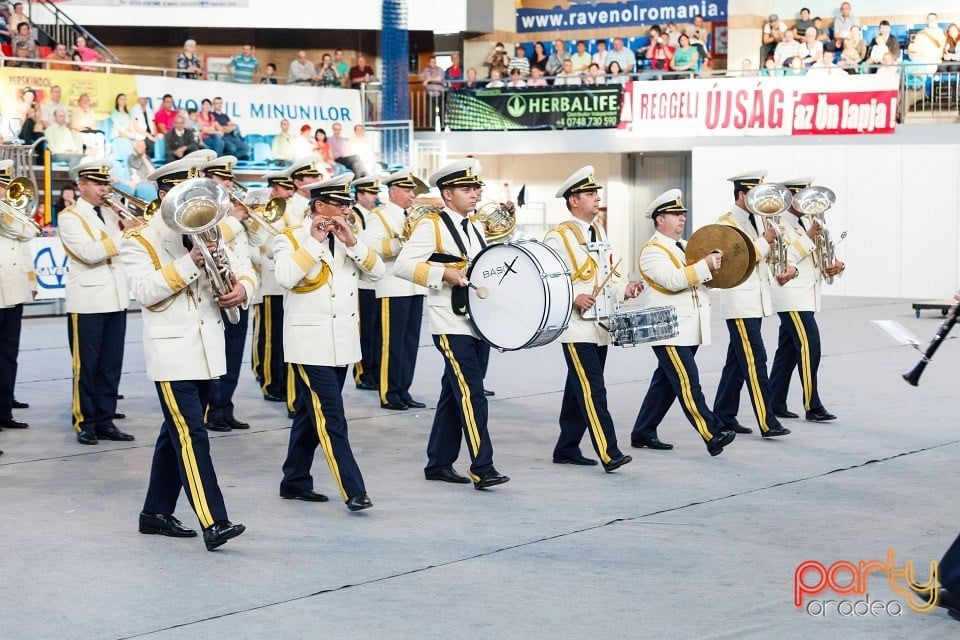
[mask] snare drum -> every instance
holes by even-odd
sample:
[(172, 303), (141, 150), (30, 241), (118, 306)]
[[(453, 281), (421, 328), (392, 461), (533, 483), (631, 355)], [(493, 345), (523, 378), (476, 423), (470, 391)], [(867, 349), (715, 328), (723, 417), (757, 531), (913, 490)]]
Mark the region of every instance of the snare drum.
[(606, 325), (614, 345), (623, 346), (633, 346), (644, 343), (667, 339), (677, 336), (679, 332), (678, 323), (675, 307), (670, 306), (623, 311), (610, 316), (607, 320)]
[(468, 307), (470, 320), (480, 337), (500, 351), (517, 350), (545, 345), (559, 337), (567, 329), (572, 311), (573, 290), (569, 272), (558, 253), (553, 248), (535, 240), (523, 240), (486, 246), (474, 259), (467, 273), (470, 282), (479, 288), (485, 288), (487, 296), (481, 300), (475, 288), (468, 288)]

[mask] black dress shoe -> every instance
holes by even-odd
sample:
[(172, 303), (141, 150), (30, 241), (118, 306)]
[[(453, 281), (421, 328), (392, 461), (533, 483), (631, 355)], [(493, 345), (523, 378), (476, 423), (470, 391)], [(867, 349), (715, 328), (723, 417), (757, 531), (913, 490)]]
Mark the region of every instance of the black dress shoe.
[(328, 497), (322, 494), (314, 492), (312, 489), (300, 490), (288, 490), (280, 489), (280, 496), (285, 499), (293, 499), (311, 502), (325, 502), (330, 501)]
[(836, 416), (828, 412), (824, 407), (808, 411), (807, 410), (805, 417), (807, 421), (822, 422), (828, 421), (836, 419)]
[(242, 534), (245, 530), (245, 526), (241, 524), (233, 524), (226, 520), (223, 520), (216, 523), (209, 528), (204, 530), (203, 535), (204, 540), (207, 550), (211, 551), (222, 545), (229, 540)]
[(491, 390), (484, 390), (484, 395), (488, 397), (493, 396), (495, 396), (495, 392)]
[(752, 433), (752, 428), (744, 426), (735, 419), (730, 423), (723, 425), (723, 429), (729, 430), (735, 433), (740, 434), (748, 434)]
[(599, 461), (588, 458), (579, 453), (572, 456), (564, 456), (560, 457), (556, 456), (553, 457), (553, 463), (558, 464), (568, 464), (584, 466), (590, 466), (597, 465)]
[(174, 515), (156, 514), (145, 512), (141, 512), (139, 516), (139, 532), (143, 534), (151, 534), (162, 535), (172, 537), (197, 537), (197, 532), (184, 526)]
[(706, 446), (711, 456), (716, 456), (723, 452), (724, 447), (730, 444), (735, 438), (736, 432), (726, 428), (723, 428), (708, 441), (706, 442)]
[(21, 402), (14, 399), (12, 406), (13, 409), (26, 409), (30, 407), (31, 406), (27, 403)]
[(127, 416), (123, 413), (119, 412), (115, 412), (111, 418), (119, 420), (126, 419)]
[(610, 461), (603, 464), (604, 470), (609, 473), (632, 461), (632, 457), (621, 453), (617, 456), (611, 459)]
[(215, 421), (209, 421), (205, 426), (208, 431), (223, 432), (228, 432), (232, 430), (230, 426), (223, 422)]
[(232, 429), (236, 429), (243, 430), (250, 428), (250, 424), (239, 420), (232, 416), (231, 416), (224, 419), (222, 422)]
[(409, 409), (406, 404), (402, 402), (389, 402), (387, 403), (381, 403), (381, 408), (392, 410), (396, 410), (400, 411)]
[(286, 399), (282, 397), (267, 393), (263, 395), (264, 400), (272, 402), (281, 402), (285, 403)]
[(94, 431), (90, 430), (83, 430), (77, 433), (77, 441), (82, 444), (87, 445), (96, 445), (99, 441), (97, 435)]
[(98, 439), (114, 441), (131, 441), (135, 440), (135, 436), (121, 431), (114, 426), (114, 427), (97, 430), (96, 435)]
[(762, 437), (767, 438), (787, 435), (791, 433), (790, 430), (780, 425), (771, 428), (766, 431), (762, 432)]
[(499, 473), (496, 469), (492, 468), (482, 475), (471, 474), (475, 489), (480, 490), (508, 482), (510, 479), (509, 477)]
[(440, 481), (457, 484), (466, 484), (470, 483), (470, 480), (456, 472), (452, 466), (448, 466), (434, 471), (424, 472), (425, 478), (432, 481)]
[(368, 390), (375, 391), (379, 390), (379, 386), (362, 381), (356, 384), (356, 388), (359, 390)]
[(635, 448), (641, 448), (645, 447), (657, 450), (671, 450), (674, 448), (672, 444), (660, 441), (658, 437), (655, 436), (650, 438), (644, 437), (639, 437), (631, 438), (631, 446)]
[(374, 505), (366, 493), (360, 493), (348, 499), (345, 504), (350, 511), (358, 511), (370, 508)]
[(402, 401), (408, 408), (419, 409), (426, 408), (427, 404), (420, 402), (408, 397), (409, 398), (403, 398)]
[(779, 418), (792, 419), (799, 418), (799, 415), (789, 410), (789, 409), (784, 408), (782, 409), (774, 409), (774, 415)]
[(11, 429), (23, 429), (28, 428), (29, 425), (27, 423), (10, 418), (6, 418), (4, 419), (0, 419), (0, 428)]
[(119, 393), (116, 396), (117, 399), (120, 400), (124, 399), (124, 395)]

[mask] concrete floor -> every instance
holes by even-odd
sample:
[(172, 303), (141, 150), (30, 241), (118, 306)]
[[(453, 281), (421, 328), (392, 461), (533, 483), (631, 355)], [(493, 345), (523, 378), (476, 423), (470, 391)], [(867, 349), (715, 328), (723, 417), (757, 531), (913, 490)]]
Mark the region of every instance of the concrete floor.
[[(794, 433), (780, 440), (741, 435), (720, 457), (711, 458), (676, 406), (660, 429), (660, 437), (677, 445), (673, 452), (629, 449), (629, 432), (656, 361), (648, 348), (612, 349), (606, 372), (610, 404), (622, 445), (635, 461), (615, 473), (550, 463), (565, 369), (558, 345), (493, 356), (487, 385), (497, 392), (489, 410), (497, 467), (513, 481), (488, 492), (422, 480), (424, 452), (432, 411), (397, 413), (380, 410), (375, 393), (346, 389), (351, 438), (375, 508), (350, 514), (341, 503), (311, 504), (277, 497), (288, 424), (282, 406), (263, 402), (247, 369), (241, 378), (237, 415), (255, 425), (251, 431), (212, 436), (213, 455), (232, 520), (248, 525), (247, 533), (210, 554), (198, 540), (138, 535), (136, 528), (160, 414), (154, 389), (144, 375), (139, 316), (130, 314), (120, 410), (130, 416), (119, 426), (137, 436), (136, 442), (79, 446), (70, 427), (70, 371), (65, 318), (31, 318), (25, 322), (17, 395), (32, 406), (16, 413), (32, 427), (0, 433), (0, 576), (0, 637), (7, 639), (72, 638), (522, 638), (624, 637), (631, 638), (948, 638), (960, 629), (943, 611), (872, 617), (813, 616), (793, 605), (794, 570), (800, 562), (883, 559), (891, 547), (900, 563), (911, 558), (922, 578), (960, 529), (960, 512), (948, 492), (957, 486), (960, 443), (955, 416), (957, 344), (947, 341), (915, 389), (899, 378), (917, 360), (916, 351), (893, 345), (868, 324), (871, 319), (896, 318), (925, 340), (935, 333), (941, 317), (934, 312), (915, 320), (907, 300), (828, 298), (819, 317), (824, 341), (820, 394), (840, 419), (830, 425), (785, 420)], [(439, 390), (440, 359), (424, 333), (413, 394), (433, 405)], [(704, 389), (712, 402), (726, 348), (726, 330), (715, 317), (715, 344), (698, 355)], [(900, 599), (877, 574), (868, 581), (870, 600)], [(314, 466), (318, 492), (335, 493), (322, 455)], [(191, 527), (197, 523), (184, 498), (177, 513)], [(764, 322), (768, 345), (775, 345), (776, 319)], [(858, 600), (862, 596), (827, 594), (817, 598)], [(745, 400), (740, 421), (754, 424)], [(790, 406), (802, 409), (796, 383)]]

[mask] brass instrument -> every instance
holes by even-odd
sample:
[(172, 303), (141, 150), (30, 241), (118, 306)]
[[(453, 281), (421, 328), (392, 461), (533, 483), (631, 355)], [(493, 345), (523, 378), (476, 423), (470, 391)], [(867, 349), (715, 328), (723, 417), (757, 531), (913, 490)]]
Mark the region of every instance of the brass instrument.
[(813, 254), (814, 262), (820, 270), (824, 280), (828, 284), (832, 284), (834, 276), (827, 275), (826, 269), (834, 264), (836, 260), (835, 245), (825, 224), (824, 217), (825, 212), (833, 206), (836, 200), (836, 195), (830, 188), (819, 186), (812, 186), (799, 191), (793, 198), (793, 207), (805, 216), (809, 217), (823, 229), (814, 239), (815, 246)]
[(400, 239), (402, 243), (409, 240), (411, 233), (422, 216), (432, 213), (440, 213), (443, 209), (442, 205), (432, 204), (415, 204), (408, 209)]
[[(160, 214), (165, 224), (174, 231), (190, 236), (194, 245), (199, 247), (203, 256), (206, 273), (210, 280), (215, 296), (225, 295), (233, 290), (233, 275), (218, 225), (231, 209), (231, 197), (227, 190), (209, 178), (192, 178), (179, 183), (167, 193), (160, 206)], [(230, 324), (237, 324), (240, 319), (239, 308), (233, 307), (224, 311)], [(205, 245), (212, 241), (218, 246), (211, 252)]]
[(501, 203), (490, 200), (486, 200), (479, 203), (475, 213), (475, 219), (483, 225), (486, 242), (495, 243), (508, 238), (516, 228), (517, 223), (515, 206), (513, 202)]
[(268, 233), (275, 236), (278, 232), (272, 224), (283, 219), (286, 207), (286, 199), (279, 197), (270, 198), (266, 203), (249, 205), (245, 200), (249, 190), (238, 183), (234, 183), (235, 191), (228, 193), (230, 199), (246, 210), (248, 216), (267, 229)]
[(0, 214), (8, 215), (25, 226), (34, 229), (37, 235), (42, 235), (42, 228), (32, 217), (31, 212), (35, 210), (37, 202), (35, 185), (26, 177), (19, 177), (14, 179), (7, 185), (5, 197), (0, 200)]
[(775, 277), (782, 277), (787, 272), (787, 246), (780, 228), (780, 215), (790, 207), (792, 195), (788, 187), (781, 184), (771, 183), (763, 183), (749, 190), (745, 198), (745, 206), (750, 213), (760, 216), (764, 223), (765, 229), (772, 227), (775, 231), (776, 237), (771, 250), (766, 257)]
[(725, 224), (711, 224), (702, 227), (692, 234), (686, 245), (685, 252), (686, 264), (691, 265), (715, 251), (720, 251), (722, 255), (721, 269), (714, 271), (712, 279), (704, 284), (706, 287), (724, 289), (736, 287), (746, 281), (753, 272), (757, 259), (756, 246), (746, 233), (735, 227)]
[[(122, 204), (117, 197), (110, 196), (104, 197), (104, 202), (118, 214), (118, 216), (127, 221), (132, 221), (136, 220), (146, 222), (152, 219), (156, 214), (160, 207), (160, 200), (158, 199), (148, 202), (135, 197), (111, 185), (109, 191), (126, 200), (127, 205)], [(137, 208), (136, 212), (130, 209), (130, 206)]]

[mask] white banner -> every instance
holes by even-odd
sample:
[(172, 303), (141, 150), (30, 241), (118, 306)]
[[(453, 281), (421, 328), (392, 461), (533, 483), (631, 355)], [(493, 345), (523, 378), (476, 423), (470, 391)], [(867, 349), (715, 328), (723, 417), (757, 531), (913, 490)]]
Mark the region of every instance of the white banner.
[(56, 237), (39, 237), (32, 240), (30, 244), (36, 275), (38, 292), (35, 300), (61, 299), (65, 297), (65, 291), (66, 277), (69, 270), (68, 259), (60, 239)]
[(199, 108), (203, 98), (221, 97), (224, 101), (224, 111), (240, 129), (242, 135), (256, 134), (271, 135), (280, 133), (280, 121), (285, 118), (291, 121), (290, 133), (296, 135), (303, 124), (324, 129), (330, 135), (330, 126), (335, 122), (342, 123), (346, 137), (352, 136), (353, 125), (364, 123), (359, 90), (286, 85), (241, 84), (228, 82), (180, 79), (156, 76), (136, 76), (137, 95), (149, 98), (154, 111), (159, 108), (163, 94), (173, 95), (175, 108)]

